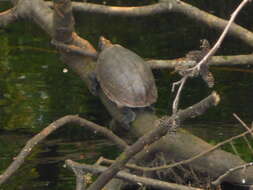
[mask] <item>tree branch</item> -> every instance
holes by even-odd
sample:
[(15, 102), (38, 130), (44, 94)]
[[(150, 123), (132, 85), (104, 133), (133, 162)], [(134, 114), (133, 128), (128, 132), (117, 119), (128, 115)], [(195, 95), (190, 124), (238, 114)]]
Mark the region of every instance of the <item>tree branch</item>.
[[(183, 190), (200, 190), (202, 189), (186, 186), (180, 185), (172, 183), (164, 182), (159, 180), (142, 177), (135, 175), (133, 175), (123, 171), (119, 171), (115, 176), (117, 178), (132, 182), (140, 184), (145, 185), (156, 188), (166, 189)], [(106, 171), (107, 168), (102, 166), (99, 166), (95, 165), (95, 166), (84, 164), (80, 164), (71, 160), (66, 160), (65, 163), (68, 167), (72, 169), (72, 170), (81, 169), (87, 172), (90, 172), (94, 174), (99, 174), (105, 171)]]
[(28, 141), (25, 146), (11, 164), (4, 172), (4, 173), (0, 175), (0, 185), (6, 181), (17, 169), (21, 166), (25, 159), (30, 153), (35, 146), (42, 141), (54, 131), (68, 123), (74, 123), (84, 127), (86, 127), (91, 130), (95, 133), (99, 132), (111, 140), (122, 150), (129, 146), (121, 139), (112, 132), (104, 127), (98, 125), (85, 119), (79, 117), (74, 115), (69, 115), (61, 118), (55, 121), (45, 128), (43, 130)]
[[(211, 182), (213, 183), (211, 184), (216, 186), (222, 183), (226, 177), (230, 175), (234, 172), (238, 170), (245, 169), (248, 167), (249, 167), (253, 166), (253, 162), (249, 162), (251, 163), (242, 164), (244, 165), (237, 166), (233, 168), (231, 168), (226, 172), (222, 175), (218, 177), (215, 181)], [(242, 180), (243, 185), (245, 182), (246, 184), (246, 180), (244, 177)]]
[[(249, 65), (253, 65), (253, 54), (249, 54), (247, 55), (233, 55), (215, 56), (211, 57), (210, 61), (209, 62), (209, 66), (238, 66)], [(147, 61), (150, 65), (152, 69), (173, 69), (178, 66), (181, 65), (188, 64), (190, 63), (186, 60), (183, 60), (186, 58), (176, 58), (178, 59), (164, 60), (155, 60), (151, 59)], [(191, 64), (194, 65), (197, 63), (193, 61)]]
[(200, 70), (200, 69), (203, 64), (207, 64), (207, 62), (210, 58), (212, 56), (215, 54), (223, 41), (228, 32), (236, 17), (244, 6), (251, 0), (243, 0), (232, 14), (230, 19), (222, 33), (219, 38), (215, 44), (211, 49), (197, 65), (190, 70)]
[[(182, 14), (194, 20), (194, 21), (198, 21), (210, 27), (223, 31), (228, 21), (225, 20), (213, 15), (206, 12), (185, 2), (177, 0), (164, 0), (160, 2), (152, 5), (136, 7), (120, 7), (101, 5), (96, 4), (86, 3), (73, 2), (73, 10), (82, 12), (93, 13), (103, 14), (115, 16), (125, 16), (132, 17), (143, 16), (147, 16), (157, 14), (173, 12)], [(237, 24), (233, 24), (229, 30), (229, 34), (243, 41), (250, 46), (253, 47), (253, 33)], [(49, 7), (53, 5), (48, 2)]]
[(200, 115), (210, 107), (218, 104), (219, 100), (219, 96), (215, 93), (212, 94), (200, 102), (184, 110), (180, 111), (176, 114), (170, 117), (166, 116), (162, 118), (155, 121), (155, 128), (144, 135), (137, 140), (133, 145), (129, 147), (117, 158), (115, 163), (110, 166), (107, 170), (100, 175), (94, 183), (89, 186), (88, 190), (93, 190), (102, 189), (113, 177), (122, 168), (123, 168), (126, 163), (137, 153), (141, 151), (144, 147), (153, 143), (158, 140), (163, 136), (167, 134), (168, 130), (171, 130), (178, 122), (182, 122), (187, 118), (197, 116), (195, 115)]
[(12, 23), (13, 22), (17, 20), (17, 16), (16, 9), (14, 8), (7, 10), (3, 12), (0, 12), (0, 28)]

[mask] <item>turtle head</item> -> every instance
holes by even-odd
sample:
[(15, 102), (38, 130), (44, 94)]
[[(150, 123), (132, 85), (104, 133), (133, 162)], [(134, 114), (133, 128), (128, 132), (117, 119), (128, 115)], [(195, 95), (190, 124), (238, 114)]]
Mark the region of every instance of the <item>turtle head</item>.
[(106, 38), (102, 36), (99, 38), (99, 42), (98, 47), (100, 51), (101, 51), (106, 48), (110, 46), (112, 46), (112, 45), (111, 41), (106, 39)]

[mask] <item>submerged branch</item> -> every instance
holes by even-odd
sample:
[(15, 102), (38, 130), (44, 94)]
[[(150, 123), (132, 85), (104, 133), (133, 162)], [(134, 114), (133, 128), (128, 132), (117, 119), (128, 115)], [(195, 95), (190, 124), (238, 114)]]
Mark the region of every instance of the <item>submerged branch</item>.
[(232, 137), (217, 144), (209, 149), (198, 154), (186, 160), (184, 160), (167, 165), (159, 166), (157, 167), (147, 168), (135, 166), (133, 168), (137, 170), (137, 169), (143, 171), (154, 171), (166, 169), (172, 168), (183, 164), (187, 164), (193, 161), (210, 153), (224, 145), (239, 138), (241, 138), (251, 133), (252, 133), (253, 129), (249, 130), (251, 131), (246, 131), (238, 135)]
[[(251, 163), (242, 164), (244, 165), (237, 166), (233, 168), (231, 168), (226, 172), (222, 175), (218, 177), (215, 181), (211, 182), (213, 183), (211, 184), (216, 186), (219, 185), (223, 182), (225, 178), (238, 170), (247, 169), (245, 168), (251, 167), (253, 166), (253, 162), (249, 162)], [(243, 184), (246, 183), (246, 177), (247, 179), (246, 175), (245, 178), (242, 178), (242, 182)]]
[[(178, 89), (177, 94), (173, 102), (173, 114), (177, 111), (181, 92), (185, 82), (189, 77), (195, 77), (201, 75), (205, 82), (207, 82), (208, 86), (212, 87), (214, 84), (214, 80), (213, 75), (209, 72), (208, 67), (209, 61), (211, 57), (212, 56), (217, 52), (223, 41), (228, 32), (229, 29), (234, 21), (236, 17), (244, 6), (250, 1), (248, 0), (243, 0), (232, 14), (230, 19), (222, 33), (217, 41), (214, 46), (210, 49), (209, 45), (210, 46), (208, 41), (203, 41), (201, 45), (203, 49), (202, 48), (203, 53), (206, 53), (200, 59), (200, 60), (201, 61), (195, 60), (199, 62), (194, 66), (190, 68), (185, 68), (184, 70), (180, 71), (183, 78), (179, 81), (176, 83), (181, 85)], [(173, 86), (176, 84), (174, 82)], [(174, 89), (174, 88), (175, 87), (171, 88)]]

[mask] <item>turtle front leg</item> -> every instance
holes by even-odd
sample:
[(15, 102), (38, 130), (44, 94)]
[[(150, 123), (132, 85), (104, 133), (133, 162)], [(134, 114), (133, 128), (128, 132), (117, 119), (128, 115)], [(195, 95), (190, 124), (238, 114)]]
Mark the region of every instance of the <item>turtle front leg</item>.
[(98, 94), (99, 83), (98, 83), (95, 72), (91, 72), (93, 73), (88, 74), (88, 85), (87, 85), (90, 92), (95, 96), (99, 95)]
[(129, 108), (120, 108), (120, 113), (118, 113), (116, 118), (113, 119), (110, 123), (110, 128), (114, 131), (120, 134), (121, 134), (123, 128), (123, 131), (127, 130), (127, 132), (130, 128), (130, 123), (135, 120), (136, 116), (136, 114)]

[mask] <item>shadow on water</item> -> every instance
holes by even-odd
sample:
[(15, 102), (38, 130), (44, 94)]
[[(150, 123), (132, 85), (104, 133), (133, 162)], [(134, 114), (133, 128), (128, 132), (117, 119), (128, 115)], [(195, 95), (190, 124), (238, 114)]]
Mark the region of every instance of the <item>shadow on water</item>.
[[(110, 117), (98, 99), (90, 94), (79, 78), (70, 71), (64, 73), (65, 66), (61, 63), (55, 51), (50, 45), (50, 40), (38, 27), (27, 22), (23, 21), (10, 26), (5, 30), (0, 29), (0, 130), (0, 173), (8, 166), (30, 137), (58, 118), (68, 114), (76, 114), (103, 125), (108, 125)], [(174, 58), (184, 56), (189, 50), (198, 49), (200, 39), (207, 38), (212, 44), (220, 33), (177, 14), (161, 15), (144, 18), (125, 18), (119, 17), (115, 18), (102, 15), (92, 15), (87, 18), (85, 14), (76, 14), (77, 18), (77, 31), (81, 36), (86, 36), (96, 47), (98, 37), (102, 35), (107, 37), (113, 41), (119, 43), (145, 57), (156, 58)], [(115, 146), (98, 136), (78, 126), (66, 126), (49, 137), (47, 141), (36, 147), (25, 163), (3, 188), (7, 190), (18, 189), (40, 190), (73, 189), (75, 181), (71, 172), (63, 167), (64, 161), (69, 158), (88, 163), (92, 163), (101, 155), (113, 159), (118, 153)], [(238, 113), (243, 120), (250, 124), (253, 113), (253, 89), (252, 85), (253, 77), (252, 73), (236, 69), (228, 71), (220, 68), (212, 68), (216, 81), (215, 89), (221, 94), (222, 100), (219, 106), (210, 110), (203, 116), (186, 122), (184, 127), (211, 143), (215, 144), (236, 134), (243, 130), (233, 118), (232, 113)], [(173, 95), (170, 91), (172, 82), (178, 80), (178, 76), (167, 71), (155, 71), (156, 80), (159, 90), (159, 99), (156, 105), (158, 115), (170, 114)], [(182, 108), (197, 102), (211, 92), (201, 81), (195, 79), (188, 82), (183, 92), (181, 106)], [(215, 2), (209, 1), (193, 1), (189, 2), (222, 17), (227, 19), (235, 5), (234, 2)], [(227, 38), (219, 51), (219, 54), (238, 54), (251, 52), (250, 48), (235, 38)], [(239, 150), (240, 156), (247, 161), (252, 160), (252, 156), (244, 146), (244, 142), (236, 141), (236, 146)], [(249, 8), (246, 8), (238, 22), (247, 27), (250, 22)], [(140, 2), (136, 1), (137, 5), (141, 5), (156, 2), (147, 0)], [(123, 1), (111, 1), (106, 2), (115, 5), (120, 5)], [(233, 152), (230, 147), (223, 147), (227, 150)], [(247, 71), (252, 68), (240, 68)]]

